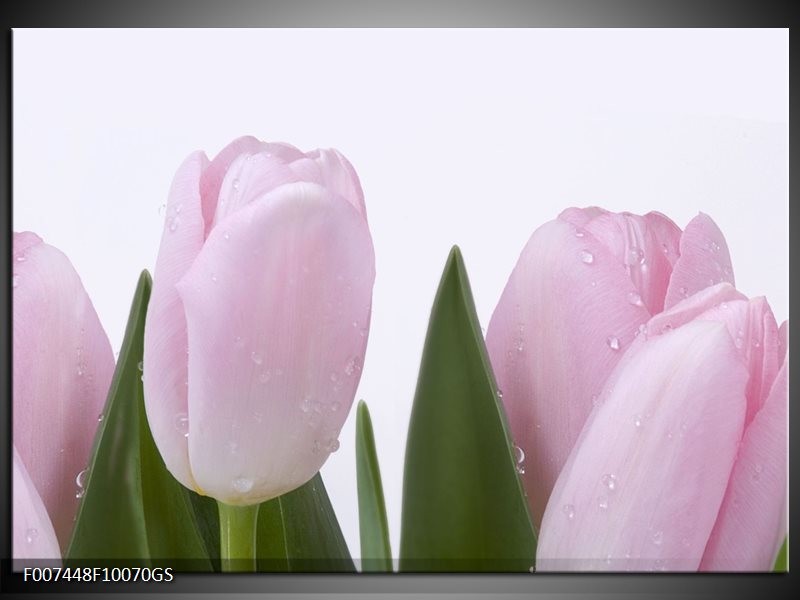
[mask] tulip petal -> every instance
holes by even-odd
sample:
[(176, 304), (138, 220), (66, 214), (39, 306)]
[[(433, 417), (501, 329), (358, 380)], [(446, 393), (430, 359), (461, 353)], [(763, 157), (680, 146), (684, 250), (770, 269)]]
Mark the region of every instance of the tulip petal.
[(525, 451), (526, 471), (523, 478), (530, 503), (533, 522), (538, 526), (552, 487), (606, 379), (650, 315), (646, 308), (631, 302), (629, 295), (636, 290), (618, 260), (599, 240), (559, 218), (537, 229), (522, 252), (490, 321), (486, 342), (516, 444)]
[(565, 209), (558, 215), (558, 219), (569, 223), (580, 229), (593, 219), (602, 215), (608, 214), (608, 211), (599, 207), (592, 206), (590, 207), (580, 208), (572, 207)]
[(770, 571), (787, 532), (787, 475), (788, 439), (787, 432), (788, 362), (785, 359), (766, 401), (745, 432), (724, 500), (700, 565), (701, 570), (718, 571)]
[(34, 233), (14, 234), (13, 343), (13, 441), (50, 516), (61, 546), (66, 548), (77, 506), (75, 477), (87, 466), (97, 424), (105, 402), (114, 368), (114, 358), (109, 341), (78, 275), (67, 257), (57, 249), (44, 243)]
[(13, 452), (13, 542), (12, 550), (14, 559), (60, 559), (61, 555), (57, 538), (43, 501), (40, 497), (15, 446)]
[(686, 227), (680, 241), (680, 256), (674, 265), (663, 308), (668, 309), (683, 299), (707, 287), (723, 282), (735, 285), (734, 277), (728, 248), (722, 233), (714, 221), (707, 214), (699, 213)]
[(537, 552), (537, 570), (696, 570), (721, 504), (742, 432), (745, 409), (746, 370), (723, 324), (697, 320), (667, 334), (637, 339), (610, 377), (604, 391), (604, 401), (592, 412), (557, 482), (545, 512)]
[(342, 197), (352, 204), (362, 215), (366, 220), (366, 209), (363, 193), (358, 176), (349, 161), (335, 149), (320, 149), (308, 153), (306, 159), (295, 161), (290, 166), (298, 175), (300, 179), (320, 184), (331, 192)]
[(177, 286), (184, 303), (189, 333), (189, 446), (192, 474), (205, 493), (230, 504), (250, 504), (273, 498), (310, 480), (334, 449), (358, 383), (366, 345), (374, 277), (374, 254), (366, 221), (349, 203), (310, 183), (294, 183), (280, 187), (227, 217), (210, 235), (191, 269)]
[(778, 344), (778, 359), (779, 363), (783, 363), (788, 347), (788, 321), (785, 320), (781, 325), (779, 329), (777, 344)]
[(672, 270), (672, 265), (664, 252), (664, 246), (660, 238), (649, 228), (649, 222), (658, 220), (653, 216), (647, 218), (627, 213), (608, 213), (597, 217), (585, 224), (584, 228), (607, 247), (613, 254), (618, 264), (623, 266), (638, 293), (635, 301), (643, 302), (651, 314), (655, 314), (663, 310), (663, 303)]
[(712, 309), (725, 303), (744, 302), (747, 298), (728, 283), (722, 283), (708, 287), (682, 300), (660, 313), (653, 316), (646, 326), (646, 334), (656, 334), (680, 327)]
[(680, 241), (682, 234), (681, 230), (673, 221), (663, 214), (656, 211), (651, 211), (644, 216), (649, 230), (655, 237), (660, 246), (672, 269), (680, 256)]
[[(219, 191), (220, 197), (211, 227), (215, 227), (229, 215), (239, 210), (240, 207), (269, 192), (282, 184), (299, 181), (286, 162), (268, 152), (264, 151), (256, 154), (242, 154), (231, 163), (224, 178)], [(211, 228), (208, 228), (206, 234), (210, 232)]]
[(210, 164), (204, 167), (199, 183), (199, 191), (202, 198), (202, 216), (206, 231), (206, 235), (211, 228), (220, 194), (220, 189), (224, 178), (232, 162), (242, 154), (255, 154), (266, 149), (267, 144), (252, 136), (242, 136), (229, 144), (218, 153)]
[(175, 286), (187, 271), (202, 247), (204, 239), (204, 223), (201, 211), (200, 180), (208, 161), (203, 152), (195, 152), (186, 159), (175, 175), (169, 195), (166, 220), (155, 268), (152, 292), (146, 317), (143, 362), (144, 378), (143, 382), (145, 406), (149, 425), (154, 439), (170, 472), (186, 487), (196, 490), (189, 465), (188, 446), (185, 436), (188, 408), (187, 376), (188, 372), (186, 320), (182, 303)]

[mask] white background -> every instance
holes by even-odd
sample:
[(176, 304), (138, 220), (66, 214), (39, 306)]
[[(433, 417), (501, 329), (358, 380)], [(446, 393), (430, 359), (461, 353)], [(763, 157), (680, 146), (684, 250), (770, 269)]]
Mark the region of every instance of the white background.
[[(134, 286), (141, 268), (153, 270), (163, 223), (160, 211), (176, 168), (191, 151), (203, 148), (211, 158), (232, 139), (247, 133), (268, 141), (287, 141), (304, 150), (335, 146), (352, 161), (362, 181), (376, 254), (372, 328), (358, 398), (366, 398), (372, 414), (384, 484), (394, 555), (398, 550), (405, 436), (429, 311), (449, 247), (458, 243), (465, 257), (481, 324), (485, 327), (521, 249), (534, 229), (569, 206), (600, 205), (615, 211), (663, 211), (682, 227), (700, 210), (712, 215), (728, 238), (738, 287), (748, 295), (767, 295), (779, 322), (788, 317), (788, 30), (200, 30), (14, 30), (14, 231), (32, 230), (67, 254), (79, 272), (116, 352), (120, 346)], [(323, 468), (324, 479), (353, 556), (360, 556), (354, 457), (354, 415), (351, 411), (337, 451)]]

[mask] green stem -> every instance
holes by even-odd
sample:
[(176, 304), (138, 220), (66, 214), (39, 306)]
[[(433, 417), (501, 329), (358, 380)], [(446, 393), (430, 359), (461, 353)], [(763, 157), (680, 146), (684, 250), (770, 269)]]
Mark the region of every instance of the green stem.
[(218, 502), (220, 523), (221, 565), (223, 571), (233, 571), (256, 572), (256, 528), (259, 505), (245, 506), (236, 506)]

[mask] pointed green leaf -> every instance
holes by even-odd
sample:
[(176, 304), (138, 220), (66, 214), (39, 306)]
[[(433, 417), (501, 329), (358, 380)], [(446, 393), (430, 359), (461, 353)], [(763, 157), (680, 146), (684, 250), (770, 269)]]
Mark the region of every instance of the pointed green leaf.
[(773, 570), (776, 572), (788, 572), (788, 535), (785, 539), (777, 556)]
[(400, 571), (527, 571), (535, 562), (536, 540), (522, 486), (517, 473), (512, 444), (478, 321), (464, 264), (459, 250), (455, 246), (449, 256), (433, 306), (423, 353), (408, 435), (405, 460), (400, 557)]
[(363, 571), (392, 571), (391, 551), (380, 471), (376, 454), (374, 436), (369, 411), (366, 404), (362, 399), (357, 406), (356, 437), (356, 457), (361, 550), (361, 567)]
[(182, 569), (211, 570), (211, 563), (202, 540), (195, 527), (193, 513), (188, 509), (187, 492), (166, 470), (152, 439), (144, 410), (140, 365), (142, 360), (144, 324), (151, 288), (151, 278), (145, 270), (139, 278), (122, 346), (104, 410), (104, 417), (98, 428), (85, 484), (85, 493), (79, 508), (69, 548), (66, 555), (67, 561), (74, 559), (89, 559), (99, 564), (116, 559), (124, 559), (127, 564), (151, 564), (151, 559), (193, 559), (175, 563)]
[(260, 505), (258, 516), (257, 545), (258, 571), (316, 572), (346, 571), (354, 572), (355, 568), (320, 475), (318, 472), (310, 481), (295, 490)]

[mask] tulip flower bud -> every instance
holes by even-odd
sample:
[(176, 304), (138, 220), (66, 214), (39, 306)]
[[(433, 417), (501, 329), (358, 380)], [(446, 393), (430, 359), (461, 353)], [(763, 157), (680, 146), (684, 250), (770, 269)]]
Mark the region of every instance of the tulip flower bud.
[(168, 469), (183, 485), (230, 505), (250, 505), (274, 498), (307, 482), (338, 447), (338, 435), (350, 409), (360, 377), (369, 329), (374, 268), (374, 255), (360, 183), (348, 161), (335, 150), (318, 150), (304, 154), (292, 146), (243, 137), (230, 144), (211, 162), (200, 152), (188, 156), (172, 182), (145, 329), (144, 354), (145, 409), (153, 436)]
[(13, 442), (22, 462), (49, 515), (62, 550), (68, 545), (81, 491), (82, 473), (87, 467), (98, 421), (104, 406), (114, 369), (114, 359), (110, 344), (80, 279), (66, 256), (29, 231), (13, 235)]
[(527, 456), (524, 481), (534, 522), (538, 527), (553, 485), (594, 405), (598, 402), (605, 381), (650, 318), (700, 290), (723, 281), (733, 284), (733, 275), (725, 239), (711, 219), (702, 213), (690, 222), (683, 232), (666, 216), (652, 212), (644, 216), (611, 213), (599, 208), (569, 209), (535, 231), (522, 252), (492, 316), (486, 336), (487, 347), (502, 395), (514, 440)]
[(787, 531), (787, 396), (786, 325), (779, 329), (764, 298), (748, 300), (725, 282), (699, 292), (652, 318), (609, 377), (598, 404), (589, 417), (555, 485), (543, 519), (537, 555), (537, 570), (770, 570)]

